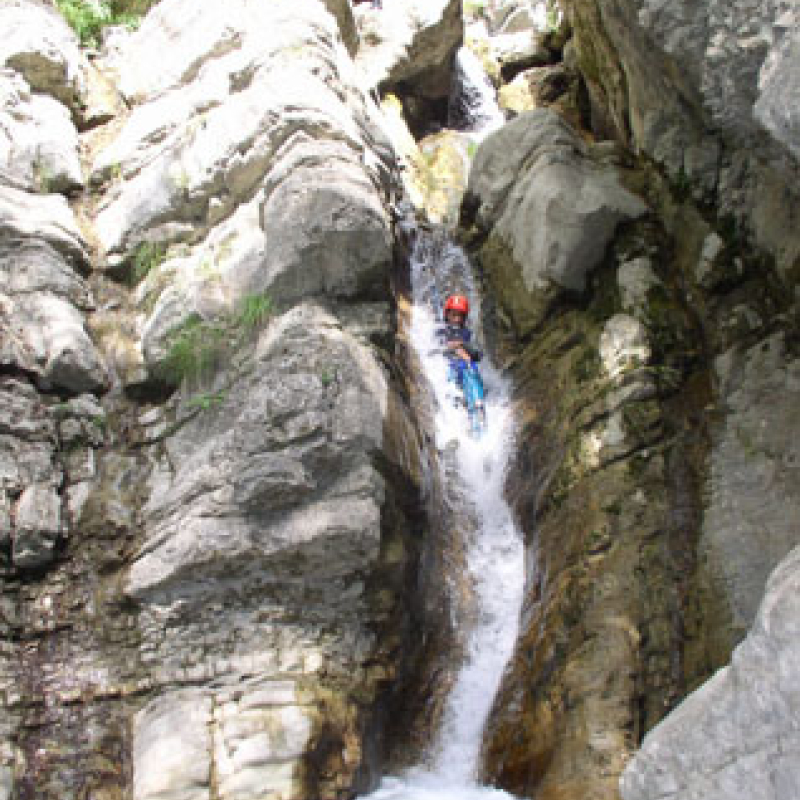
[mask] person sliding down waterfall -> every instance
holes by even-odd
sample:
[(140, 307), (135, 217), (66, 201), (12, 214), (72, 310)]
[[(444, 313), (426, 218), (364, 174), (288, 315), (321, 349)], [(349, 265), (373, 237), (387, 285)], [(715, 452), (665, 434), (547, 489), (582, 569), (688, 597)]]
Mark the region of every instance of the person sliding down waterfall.
[(487, 422), (484, 401), (484, 385), (477, 363), (482, 357), (482, 353), (471, 342), (472, 332), (466, 325), (466, 320), (469, 313), (469, 301), (464, 295), (450, 295), (444, 304), (444, 326), (437, 330), (437, 334), (444, 347), (449, 362), (448, 379), (457, 385), (461, 391), (468, 415), (470, 436), (478, 439), (487, 429)]

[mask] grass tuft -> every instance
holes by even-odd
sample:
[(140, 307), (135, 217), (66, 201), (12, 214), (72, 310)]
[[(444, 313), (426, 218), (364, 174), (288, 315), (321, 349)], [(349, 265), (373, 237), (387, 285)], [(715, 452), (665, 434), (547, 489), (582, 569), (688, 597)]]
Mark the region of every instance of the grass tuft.
[(169, 349), (166, 357), (159, 370), (160, 376), (169, 383), (177, 386), (185, 381), (199, 382), (210, 374), (221, 362), (226, 350), (226, 340), (224, 328), (201, 319), (195, 316), (186, 321), (173, 332)]
[(184, 382), (198, 383), (207, 378), (239, 347), (243, 346), (251, 335), (267, 322), (272, 313), (273, 305), (271, 299), (265, 294), (252, 294), (244, 297), (234, 312), (214, 320), (204, 320), (197, 316), (193, 316), (177, 327), (172, 333), (168, 352), (158, 371), (159, 377), (168, 383), (177, 386)]
[(239, 303), (236, 315), (236, 321), (239, 328), (244, 332), (249, 334), (263, 326), (272, 314), (273, 306), (271, 298), (264, 293), (248, 294)]
[(166, 258), (166, 249), (164, 245), (152, 242), (142, 242), (136, 248), (132, 256), (129, 277), (131, 286), (135, 286), (145, 279), (152, 270), (163, 264)]

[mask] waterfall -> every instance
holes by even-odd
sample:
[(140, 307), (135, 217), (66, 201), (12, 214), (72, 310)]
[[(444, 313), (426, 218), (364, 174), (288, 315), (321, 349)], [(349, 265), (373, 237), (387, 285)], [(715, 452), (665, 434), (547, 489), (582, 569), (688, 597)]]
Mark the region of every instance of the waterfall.
[(493, 701), (516, 640), (524, 580), (523, 543), (503, 491), (514, 428), (508, 385), (486, 356), (480, 364), (487, 391), (488, 434), (476, 441), (467, 436), (464, 409), (453, 405), (448, 393), (453, 387), (447, 383), (447, 365), (436, 336), (438, 306), (445, 294), (456, 290), (471, 297), (470, 322), (480, 342), (480, 300), (466, 255), (447, 238), (420, 234), (412, 258), (412, 291), (414, 303), (411, 325), (411, 341), (436, 399), (435, 440), (440, 468), (448, 470), (442, 481), (447, 491), (446, 504), (457, 510), (460, 522), (468, 518), (466, 547), (472, 603), (469, 609), (456, 609), (456, 621), (465, 634), (465, 657), (446, 702), (441, 727), (428, 752), (425, 766), (418, 766), (402, 776), (385, 778), (368, 800), (486, 800), (512, 797), (503, 791), (478, 785), (476, 778), (484, 730)]
[(499, 127), (505, 122), (505, 118), (497, 103), (495, 89), (479, 59), (467, 47), (463, 46), (457, 52), (455, 63), (453, 86), (449, 100), (448, 115), (448, 127), (475, 132), (486, 133)]

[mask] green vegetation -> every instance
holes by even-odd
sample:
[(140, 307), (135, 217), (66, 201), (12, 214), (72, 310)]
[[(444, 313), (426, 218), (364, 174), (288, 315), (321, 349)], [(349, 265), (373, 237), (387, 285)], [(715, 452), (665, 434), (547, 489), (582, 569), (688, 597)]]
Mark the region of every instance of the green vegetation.
[(243, 332), (248, 334), (260, 328), (268, 320), (271, 315), (273, 307), (270, 297), (264, 294), (251, 294), (244, 297), (240, 303), (236, 315), (236, 319), (238, 326)]
[(136, 248), (132, 256), (129, 276), (131, 285), (134, 286), (138, 284), (154, 269), (164, 263), (166, 256), (166, 248), (162, 244), (151, 242), (142, 242)]
[(255, 293), (244, 296), (233, 312), (212, 320), (205, 320), (195, 315), (177, 327), (172, 333), (170, 345), (167, 355), (159, 370), (160, 377), (167, 382), (176, 386), (186, 381), (198, 383), (209, 376), (221, 363), (244, 345), (257, 329), (265, 325), (272, 313), (272, 300), (264, 293)]
[(561, 19), (560, 12), (557, 3), (553, 0), (549, 0), (546, 13), (546, 20), (547, 30), (552, 33), (554, 33), (558, 31)]
[(55, 0), (58, 10), (77, 34), (83, 46), (99, 47), (102, 28), (113, 25), (125, 25), (133, 29), (139, 24), (139, 13), (127, 9), (124, 3), (112, 3), (107, 0), (98, 0), (94, 3), (87, 0)]
[(320, 380), (323, 386), (326, 387), (330, 385), (334, 382), (336, 375), (332, 371), (324, 370), (320, 375)]
[(187, 405), (189, 408), (196, 409), (200, 411), (205, 411), (222, 404), (226, 398), (227, 394), (224, 390), (219, 392), (198, 394), (188, 400)]
[(55, 177), (51, 168), (46, 162), (37, 156), (32, 165), (32, 169), (34, 182), (36, 189), (39, 193), (46, 194), (53, 192), (54, 190)]
[(477, 19), (483, 16), (486, 10), (487, 3), (486, 0), (464, 0), (463, 5), (463, 13), (466, 19)]
[(169, 383), (178, 385), (184, 381), (200, 381), (218, 366), (226, 350), (225, 328), (220, 325), (192, 316), (172, 332), (170, 347), (167, 356), (160, 369), (161, 377)]

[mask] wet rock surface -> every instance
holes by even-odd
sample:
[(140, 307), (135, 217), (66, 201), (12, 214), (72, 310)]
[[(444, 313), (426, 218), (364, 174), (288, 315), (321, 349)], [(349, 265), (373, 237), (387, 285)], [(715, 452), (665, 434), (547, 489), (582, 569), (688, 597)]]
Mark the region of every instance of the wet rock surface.
[[(733, 205), (742, 220), (764, 214), (750, 188), (791, 184), (734, 152), (749, 124), (744, 121), (735, 136), (714, 138), (699, 115), (672, 113), (668, 102), (652, 112), (663, 116), (658, 148), (642, 134), (640, 109), (654, 105), (653, 85), (678, 80), (681, 70), (667, 69), (631, 33), (632, 12), (621, 4), (566, 4), (573, 35), (564, 49), (565, 70), (579, 69), (589, 91), (589, 109), (577, 94), (555, 114), (523, 113), (482, 144), (475, 156), (461, 216), (463, 233), (498, 304), (491, 314), (500, 348), (515, 378), (523, 422), (518, 460), (508, 485), (528, 536), (529, 582), (518, 649), (495, 706), (485, 745), (484, 778), (518, 795), (551, 798), (619, 798), (619, 777), (647, 730), (653, 730), (641, 762), (634, 759), (626, 789), (634, 797), (714, 798), (731, 786), (722, 755), (707, 774), (683, 778), (677, 764), (688, 755), (677, 733), (690, 717), (710, 726), (712, 699), (670, 724), (670, 709), (728, 661), (753, 623), (771, 570), (797, 545), (797, 530), (784, 514), (796, 516), (794, 381), (797, 319), (790, 270), (798, 240), (790, 214), (773, 213), (769, 240), (730, 224)], [(637, 200), (598, 237), (586, 235), (588, 262), (581, 262), (580, 235), (593, 229), (591, 219), (575, 226), (569, 221), (585, 207), (580, 181), (553, 180), (562, 192), (552, 214), (524, 197), (544, 198), (536, 168), (550, 159), (561, 169), (575, 160)], [(776, 797), (792, 798), (792, 770), (780, 758), (774, 738), (750, 764), (754, 796), (780, 772)], [(735, 158), (750, 182), (748, 191), (715, 194), (701, 178), (713, 155)], [(669, 151), (683, 159), (689, 181), (677, 186), (619, 146), (627, 142), (662, 163)], [(590, 128), (598, 142), (577, 141), (564, 120)], [(728, 720), (751, 703), (752, 699), (730, 699)], [(557, 270), (559, 252), (580, 277)], [(682, 98), (699, 90), (683, 74)], [(690, 138), (668, 139), (668, 124)], [(763, 143), (764, 159), (774, 157), (774, 143)], [(622, 69), (631, 78), (626, 93), (621, 87)], [(772, 723), (757, 726), (770, 741)], [(669, 766), (663, 775), (657, 766), (661, 755)], [(550, 128), (538, 147), (536, 131)], [(747, 724), (733, 736), (747, 737)]]
[(619, 800), (619, 775), (649, 733), (621, 784), (626, 800), (710, 800), (741, 791), (778, 800), (795, 800), (796, 591), (798, 421), (796, 13), (789, 3), (564, 2), (565, 21), (547, 3), (494, 0), (470, 12), (466, 39), (495, 82), (511, 122), (476, 152), (467, 135), (437, 132), (446, 119), (453, 58), (464, 36), (461, 2), (385, 2), (383, 11), (331, 0), (209, 3), (162, 0), (132, 33), (118, 30), (91, 63), (55, 9), (31, 0), (9, 0), (0, 7), (0, 792), (1, 800), (245, 800), (267, 787), (286, 800), (348, 798), (372, 785), (389, 749), (394, 766), (414, 764), (438, 719), (460, 645), (442, 575), (460, 572), (459, 533), (422, 516), (421, 498), (443, 501), (421, 453), (429, 401), (404, 356), (401, 226), (393, 226), (400, 187), (450, 221), (472, 160), (463, 231), (492, 296), (486, 323), (517, 386), (521, 439), (508, 488), (526, 532), (530, 571), (521, 636), (487, 732), (486, 780), (540, 800)]

